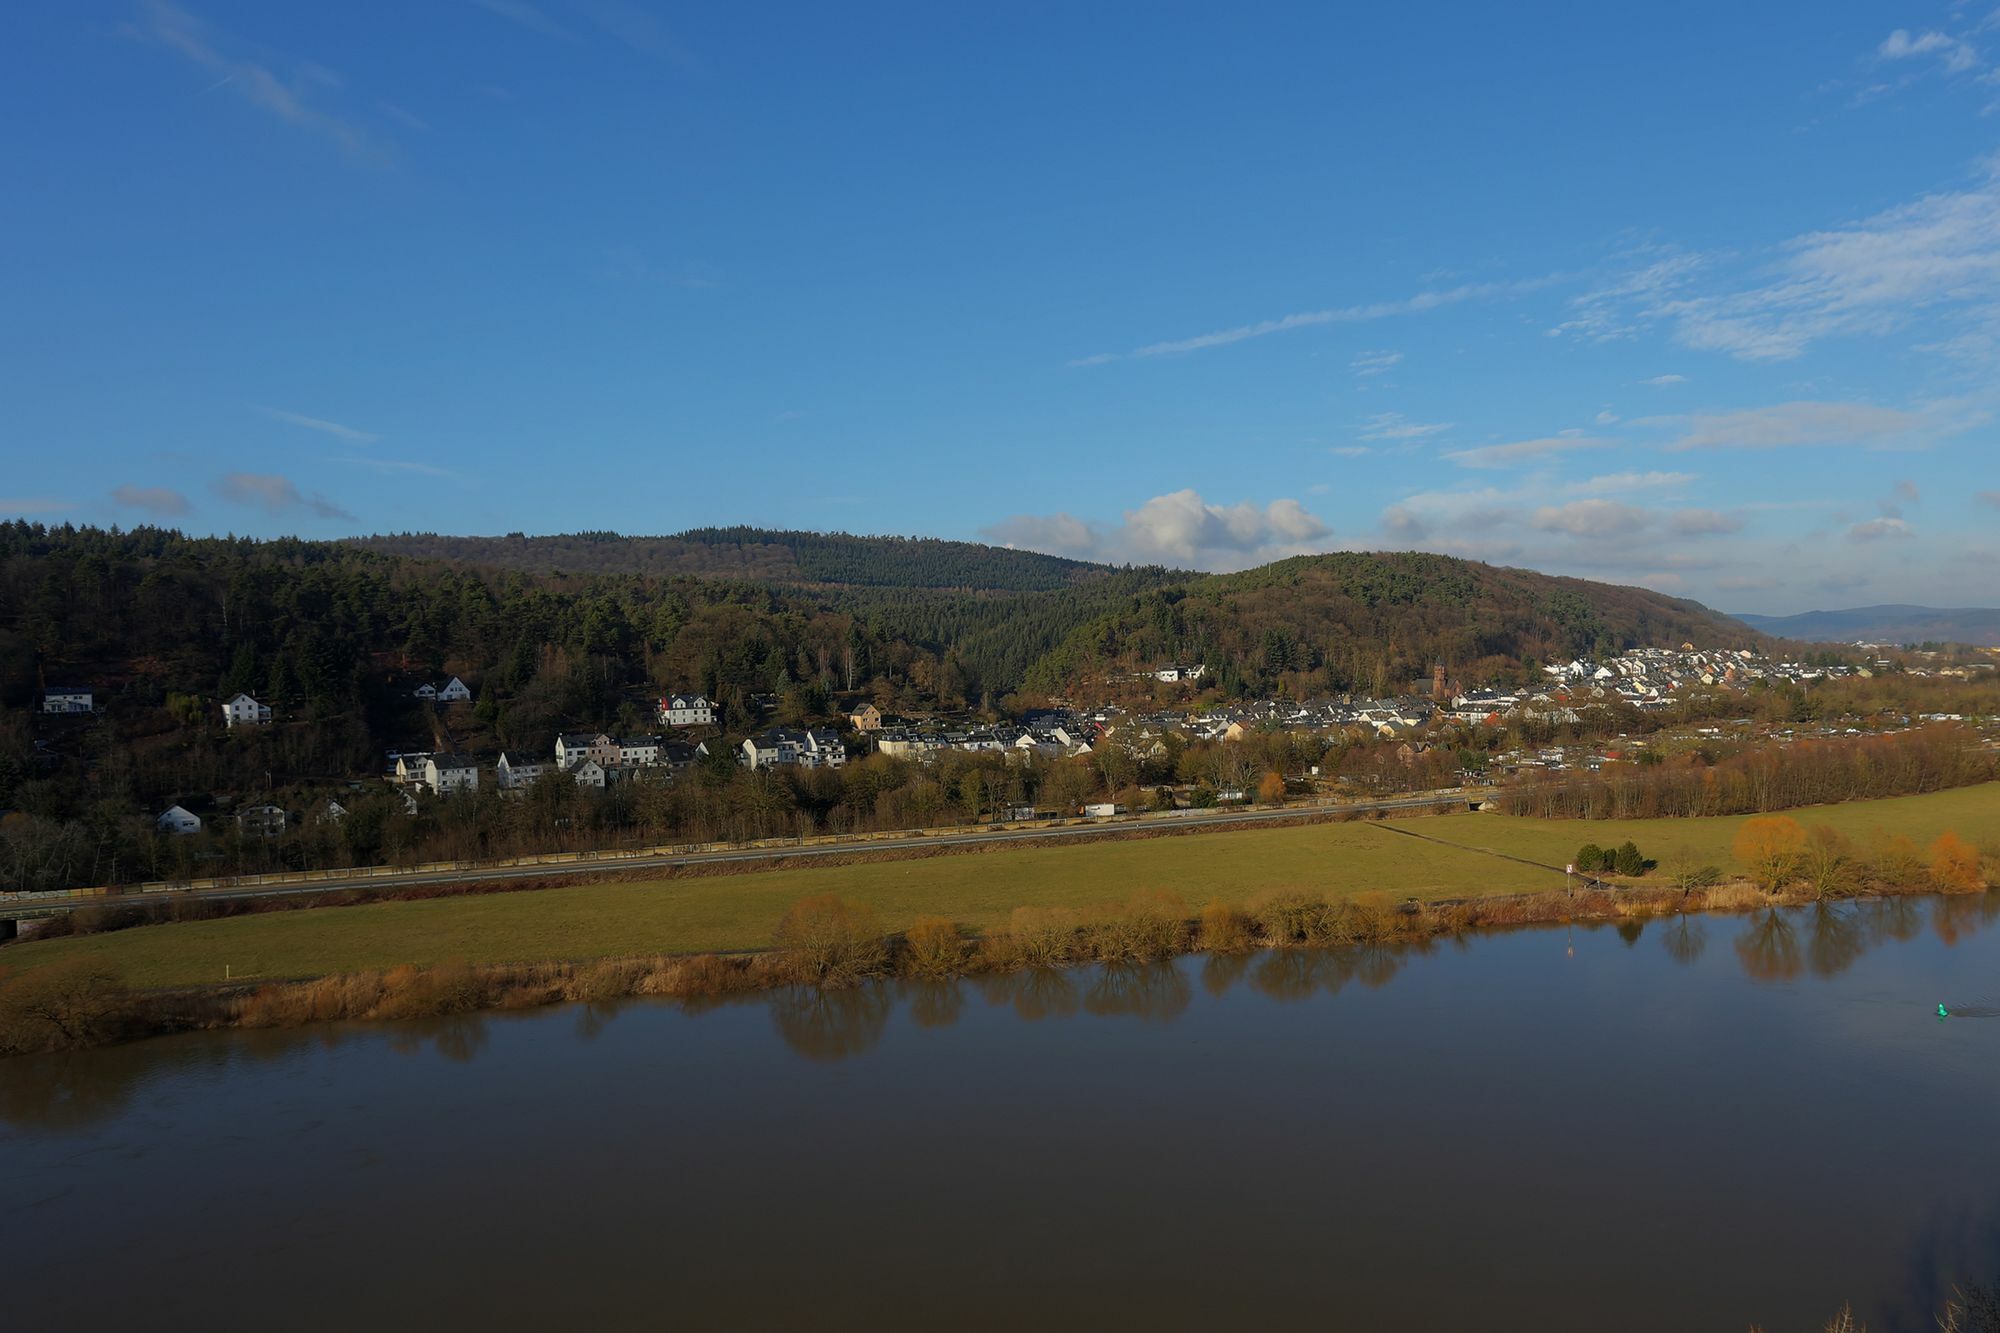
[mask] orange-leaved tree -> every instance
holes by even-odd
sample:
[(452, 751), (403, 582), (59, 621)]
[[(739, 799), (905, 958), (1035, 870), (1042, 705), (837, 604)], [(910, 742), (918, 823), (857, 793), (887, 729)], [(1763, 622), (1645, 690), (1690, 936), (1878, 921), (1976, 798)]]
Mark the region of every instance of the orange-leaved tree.
[(1939, 888), (1947, 892), (1976, 892), (1985, 886), (1980, 851), (1953, 831), (1947, 831), (1935, 840), (1930, 846), (1930, 866), (1933, 879)]
[(1797, 873), (1806, 844), (1806, 833), (1798, 821), (1786, 816), (1762, 816), (1748, 819), (1736, 834), (1732, 852), (1754, 884), (1768, 893), (1775, 893)]

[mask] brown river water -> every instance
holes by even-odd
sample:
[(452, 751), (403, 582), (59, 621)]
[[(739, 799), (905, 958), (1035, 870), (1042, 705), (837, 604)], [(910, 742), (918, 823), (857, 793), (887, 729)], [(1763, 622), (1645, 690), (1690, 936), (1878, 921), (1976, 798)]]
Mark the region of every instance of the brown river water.
[(1597, 928), (1518, 930), (1415, 950), (1274, 953), (818, 994), (759, 995), (697, 1010), (648, 1001), (416, 1024), (187, 1035), (72, 1056), (0, 1062), (0, 1329), (1231, 1328), (1514, 1330), (1816, 1330), (1847, 1300), (1876, 1333), (1925, 1329), (1954, 1283), (2000, 1283), (2000, 1019), (2000, 898), (1989, 894)]

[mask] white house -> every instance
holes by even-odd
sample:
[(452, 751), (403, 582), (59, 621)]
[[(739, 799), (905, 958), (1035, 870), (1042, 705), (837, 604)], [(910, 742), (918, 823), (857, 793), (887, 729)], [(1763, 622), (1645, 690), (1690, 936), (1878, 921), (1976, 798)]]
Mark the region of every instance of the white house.
[(247, 837), (272, 838), (282, 835), (286, 830), (289, 822), (287, 812), (281, 807), (274, 804), (264, 803), (245, 808), (237, 814), (238, 826)]
[(423, 701), (434, 702), (438, 696), (438, 689), (428, 682), (417, 687), (413, 692), (413, 697)]
[(563, 733), (558, 736), (555, 746), (555, 753), (558, 769), (568, 770), (587, 758), (606, 766), (617, 763), (620, 752), (618, 742), (606, 733)]
[(665, 725), (672, 727), (692, 727), (713, 725), (715, 720), (713, 704), (704, 696), (698, 694), (684, 695), (678, 694), (661, 698), (658, 702), (659, 720)]
[(92, 690), (70, 687), (48, 689), (44, 691), (42, 712), (46, 714), (86, 714), (93, 711), (94, 697)]
[(839, 768), (844, 765), (846, 758), (845, 747), (838, 732), (828, 728), (818, 728), (805, 731), (799, 761), (803, 766)]
[(753, 769), (792, 765), (836, 768), (844, 765), (846, 757), (844, 746), (837, 732), (826, 728), (806, 730), (778, 727), (744, 740), (741, 749), (741, 762)]
[(427, 756), (424, 773), (424, 783), (439, 795), (460, 791), (477, 791), (479, 774), (477, 761), (467, 756), (444, 754)]
[(468, 701), (472, 700), (472, 693), (459, 677), (454, 676), (443, 686), (436, 689), (435, 696), (438, 702), (443, 703)]
[(233, 728), (239, 725), (257, 725), (269, 723), (273, 717), (271, 707), (260, 703), (246, 693), (239, 693), (221, 705), (226, 727)]
[(496, 764), (496, 783), (501, 790), (510, 790), (528, 787), (541, 778), (548, 769), (547, 764), (502, 752)]
[(314, 824), (322, 826), (340, 824), (347, 816), (348, 810), (336, 800), (328, 799), (314, 819)]
[(431, 756), (428, 752), (406, 752), (398, 755), (394, 767), (395, 782), (406, 785), (418, 785), (426, 782), (427, 764)]
[(190, 835), (201, 831), (203, 820), (180, 805), (176, 804), (165, 811), (156, 819), (156, 827), (161, 831), (176, 835)]
[(618, 743), (618, 764), (628, 767), (650, 767), (661, 763), (662, 738), (655, 736), (637, 736), (620, 739)]
[(1190, 666), (1170, 665), (1154, 671), (1155, 678), (1159, 681), (1165, 683), (1191, 682), (1201, 680), (1207, 671), (1204, 663)]
[(568, 770), (577, 786), (603, 789), (608, 784), (608, 770), (593, 759), (585, 758)]

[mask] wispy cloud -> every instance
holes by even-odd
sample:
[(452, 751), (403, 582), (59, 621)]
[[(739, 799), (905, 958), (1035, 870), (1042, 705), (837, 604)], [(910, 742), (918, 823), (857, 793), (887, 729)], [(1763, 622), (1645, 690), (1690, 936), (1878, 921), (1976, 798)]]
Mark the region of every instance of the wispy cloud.
[(0, 498), (0, 513), (23, 516), (63, 512), (76, 508), (73, 502), (46, 497), (18, 497), (14, 498)]
[(1901, 518), (1884, 517), (1855, 524), (1846, 534), (1848, 542), (1860, 544), (1890, 539), (1907, 539), (1915, 535), (1911, 525)]
[(1787, 447), (1851, 445), (1877, 449), (1918, 449), (1978, 424), (1986, 415), (1955, 403), (1915, 412), (1860, 403), (1800, 401), (1747, 410), (1645, 419), (1640, 425), (1676, 425), (1682, 433), (1666, 447), (1678, 451), (1718, 448), (1755, 450)]
[(192, 508), (186, 497), (177, 491), (163, 487), (143, 487), (124, 483), (111, 492), (111, 497), (118, 505), (147, 511), (162, 516), (174, 516), (186, 514)]
[(1445, 453), (1445, 458), (1464, 467), (1475, 468), (1503, 468), (1541, 460), (1560, 453), (1609, 447), (1612, 442), (1596, 437), (1567, 434), (1466, 449)]
[(1185, 354), (1311, 327), (1342, 323), (1363, 322), (1414, 314), (1470, 301), (1508, 299), (1537, 291), (1561, 280), (1560, 276), (1552, 276), (1508, 282), (1465, 284), (1449, 289), (1425, 291), (1404, 299), (1303, 312), (1185, 338), (1152, 343), (1125, 353), (1099, 353), (1068, 362), (1071, 367), (1088, 367), (1126, 359), (1144, 359)]
[(470, 0), (478, 7), (542, 35), (566, 41), (576, 41), (575, 35), (546, 16), (540, 9), (524, 0)]
[(261, 407), (260, 411), (273, 418), (293, 425), (327, 434), (352, 443), (373, 443), (381, 438), (377, 434), (329, 420), (313, 417), (275, 408)]
[(1671, 522), (1675, 531), (1684, 535), (1711, 535), (1735, 533), (1743, 529), (1747, 521), (1742, 515), (1704, 508), (1681, 509), (1672, 515)]
[(1645, 385), (1656, 387), (1666, 387), (1687, 382), (1687, 377), (1679, 374), (1667, 373), (1653, 376), (1639, 382)]
[(140, 0), (138, 19), (120, 29), (126, 35), (163, 47), (208, 73), (214, 81), (203, 91), (231, 88), (244, 100), (286, 122), (334, 141), (352, 160), (375, 160), (381, 156), (359, 128), (346, 119), (311, 104), (313, 95), (340, 87), (341, 81), (333, 72), (309, 63), (301, 64), (289, 80), (256, 61), (225, 53), (225, 40), (199, 18), (165, 0)]
[(1381, 351), (1360, 353), (1349, 362), (1349, 369), (1359, 378), (1373, 377), (1387, 373), (1405, 358), (1400, 351)]
[(320, 518), (354, 520), (353, 515), (319, 494), (305, 494), (288, 478), (280, 474), (228, 473), (214, 484), (217, 495), (228, 502), (256, 506), (274, 515), (302, 509)]
[(1897, 61), (1926, 56), (1936, 56), (1948, 73), (1961, 73), (1977, 67), (1982, 63), (1978, 51), (1966, 40), (1934, 30), (1913, 33), (1906, 29), (1896, 29), (1877, 47), (1877, 58), (1886, 61)]
[(386, 473), (404, 473), (460, 480), (464, 479), (461, 474), (440, 466), (420, 461), (356, 456), (331, 457), (325, 461), (341, 464), (359, 466)]
[(577, 7), (602, 31), (636, 52), (690, 68), (694, 63), (690, 54), (656, 14), (631, 0), (576, 0)]
[(1364, 424), (1359, 439), (1379, 441), (1408, 441), (1430, 437), (1450, 430), (1453, 423), (1427, 423), (1411, 421), (1398, 412), (1385, 412), (1372, 415)]

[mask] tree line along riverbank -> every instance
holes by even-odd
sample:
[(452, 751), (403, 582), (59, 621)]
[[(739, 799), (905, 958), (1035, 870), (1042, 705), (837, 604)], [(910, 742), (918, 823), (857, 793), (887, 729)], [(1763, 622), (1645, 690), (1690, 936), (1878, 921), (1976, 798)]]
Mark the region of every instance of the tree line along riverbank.
[(1075, 965), (1147, 962), (1199, 950), (1225, 956), (1261, 949), (1376, 949), (1415, 946), (1480, 930), (1550, 924), (1631, 921), (1714, 912), (1747, 912), (1853, 896), (1977, 895), (1990, 887), (1986, 864), (1948, 833), (1937, 838), (1928, 861), (1892, 841), (1876, 856), (1851, 851), (1851, 873), (1835, 882), (1810, 875), (1802, 850), (1788, 873), (1772, 877), (1767, 838), (1743, 837), (1744, 877), (1716, 882), (1721, 870), (1658, 882), (1429, 902), (1399, 901), (1383, 890), (1340, 896), (1309, 890), (1270, 890), (1240, 902), (1213, 900), (1197, 911), (1170, 890), (1143, 890), (1118, 901), (1072, 906), (1017, 906), (1003, 928), (976, 935), (948, 916), (922, 915), (900, 931), (885, 930), (872, 908), (827, 893), (802, 898), (784, 913), (763, 950), (734, 954), (654, 955), (527, 963), (406, 965), (255, 985), (140, 992), (88, 957), (71, 959), (9, 979), (0, 988), (0, 1055), (87, 1047), (177, 1031), (235, 1027), (268, 1028), (341, 1020), (393, 1020), (652, 995), (693, 1003), (735, 993), (784, 987), (842, 988), (889, 978), (936, 980)]

